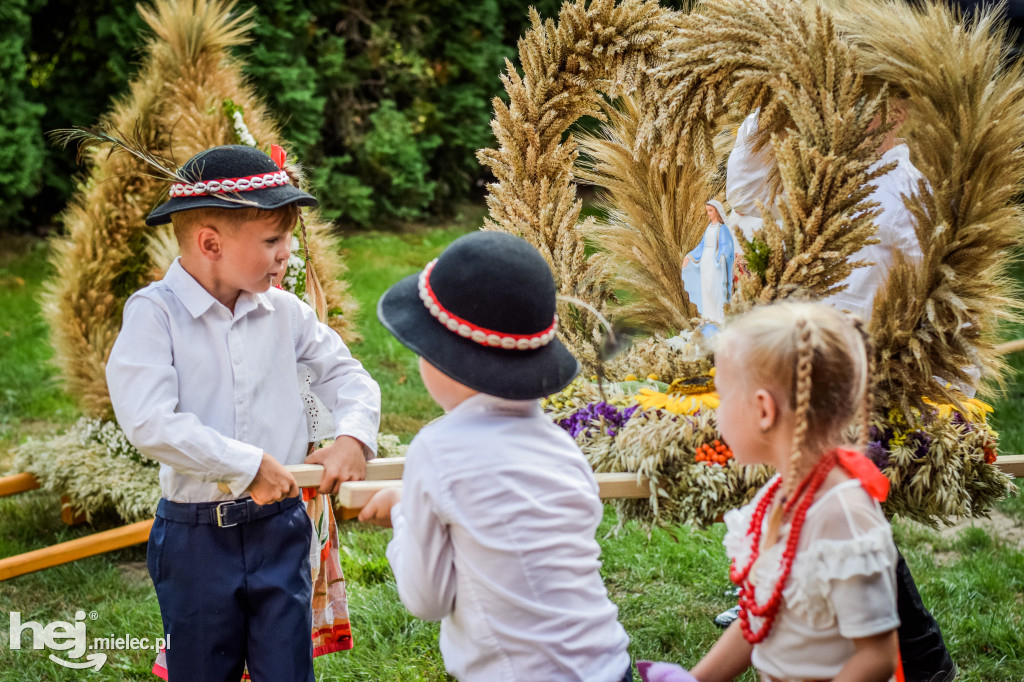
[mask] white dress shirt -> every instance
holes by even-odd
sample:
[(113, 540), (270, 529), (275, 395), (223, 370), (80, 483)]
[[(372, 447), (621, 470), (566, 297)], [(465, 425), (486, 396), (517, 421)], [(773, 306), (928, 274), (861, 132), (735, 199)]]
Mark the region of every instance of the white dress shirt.
[(893, 265), (896, 251), (900, 251), (910, 260), (920, 260), (923, 256), (914, 227), (913, 218), (903, 202), (903, 195), (912, 195), (918, 192), (918, 181), (924, 177), (911, 162), (907, 145), (898, 144), (884, 154), (870, 169), (893, 162), (897, 163), (896, 167), (885, 175), (875, 180), (877, 187), (868, 199), (879, 203), (881, 212), (876, 218), (878, 244), (867, 245), (849, 259), (853, 261), (864, 260), (873, 264), (854, 269), (846, 281), (847, 289), (822, 300), (836, 308), (856, 314), (865, 320), (870, 320), (875, 294), (886, 280)]
[(420, 431), (409, 448), (403, 478), (403, 500), (392, 509), (394, 535), (387, 551), (402, 601), (413, 615), (429, 620), (442, 620), (440, 646), (448, 673), (463, 681), (498, 682), (518, 680), (618, 682), (629, 668), (628, 637), (617, 619), (618, 608), (609, 600), (600, 572), (600, 548), (594, 536), (603, 514), (593, 473), (572, 438), (543, 415), (537, 401), (510, 401), (479, 393), (459, 405), (442, 419)]
[[(333, 413), (337, 436), (349, 435), (361, 441), (373, 457), (380, 414), (380, 389), (333, 330), (317, 321), (311, 308), (290, 293), (276, 289), (256, 294), (242, 292), (232, 313), (191, 276), (176, 259), (164, 277), (132, 295), (125, 305), (122, 326), (105, 369), (114, 412), (129, 441), (147, 456), (160, 462), (161, 495), (176, 502), (216, 501), (241, 497), (255, 475), (265, 451), (285, 465), (303, 463), (309, 440), (305, 410), (299, 387), (298, 363), (311, 371), (311, 387)], [(219, 492), (217, 482), (225, 482), (233, 493)]]
[[(845, 282), (846, 290), (822, 300), (838, 309), (849, 311), (866, 320), (870, 319), (875, 294), (887, 277), (897, 251), (901, 251), (910, 259), (922, 259), (922, 253), (913, 225), (913, 219), (903, 202), (903, 196), (918, 193), (918, 181), (924, 177), (910, 161), (908, 146), (899, 144), (883, 154), (870, 170), (895, 161), (897, 165), (892, 171), (874, 181), (877, 187), (868, 199), (879, 203), (880, 213), (876, 218), (878, 244), (867, 245), (851, 257), (851, 261), (864, 260), (871, 264), (854, 270)], [(751, 136), (757, 131), (759, 111), (754, 111), (741, 125), (727, 163), (726, 196), (734, 211), (729, 223), (750, 238), (754, 230), (762, 227), (756, 201), (767, 202), (769, 197), (767, 178), (772, 161), (766, 154), (755, 155)]]
[(754, 153), (752, 137), (758, 128), (758, 109), (745, 119), (738, 129), (734, 146), (727, 161), (726, 198), (733, 211), (743, 217), (761, 218), (757, 202), (767, 203), (769, 198), (768, 172), (773, 162), (770, 155), (766, 150), (759, 154)]

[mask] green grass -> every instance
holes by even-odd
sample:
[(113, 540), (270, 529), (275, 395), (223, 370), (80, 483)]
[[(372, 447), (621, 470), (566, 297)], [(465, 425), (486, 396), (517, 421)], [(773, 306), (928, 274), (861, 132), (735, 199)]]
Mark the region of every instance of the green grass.
[(420, 270), (452, 241), (481, 224), (474, 211), (453, 227), (399, 234), (385, 233), (360, 233), (344, 238), (342, 246), (350, 270), (346, 278), (361, 307), (357, 325), (364, 341), (352, 345), (352, 352), (367, 368), (382, 387), (382, 432), (398, 434), (406, 443), (423, 424), (443, 414), (426, 392), (419, 377), (416, 356), (397, 341), (376, 319), (376, 303), (387, 288), (401, 279)]
[[(1018, 352), (1007, 357), (1008, 361), (1012, 369), (1012, 373), (1004, 391), (995, 395), (982, 397), (992, 398), (994, 410), (992, 422), (1000, 435), (1000, 451), (1007, 453), (1024, 453), (1024, 352)], [(1000, 329), (1002, 338), (1008, 340), (1024, 338), (1024, 320), (1018, 323), (1012, 322), (1004, 323)], [(1011, 270), (1011, 274), (1019, 285), (1024, 284), (1024, 259), (1018, 259)]]
[(42, 282), (52, 271), (47, 261), (47, 249), (44, 241), (5, 237), (5, 246), (0, 252), (0, 445), (13, 439), (16, 433), (31, 428), (32, 423), (42, 421), (66, 424), (79, 414), (73, 400), (62, 390), (57, 376), (50, 363), (53, 353), (49, 341), (48, 330), (39, 313), (38, 296)]
[[(603, 576), (631, 640), (632, 657), (672, 660), (691, 667), (719, 636), (712, 617), (734, 603), (721, 541), (722, 525), (703, 532), (685, 528), (647, 531), (630, 525), (613, 537), (614, 515), (609, 507), (598, 535), (603, 551)], [(1024, 651), (1021, 641), (1024, 583), (1024, 552), (980, 526), (945, 535), (912, 524), (896, 523), (894, 531), (927, 603), (938, 619), (965, 681), (1024, 680)], [(67, 670), (49, 661), (44, 651), (10, 651), (5, 613), (19, 611), (25, 621), (72, 620), (76, 610), (95, 611), (97, 620), (86, 620), (88, 637), (129, 635), (154, 638), (161, 634), (159, 610), (145, 567), (145, 546), (138, 546), (0, 582), (0, 682), (34, 680), (151, 680), (151, 652), (113, 651), (99, 673)], [(401, 605), (383, 552), (391, 533), (346, 522), (340, 526), (343, 565), (347, 578), (355, 644), (353, 651), (322, 657), (316, 661), (317, 680), (446, 680), (437, 645), (438, 625), (413, 619)], [(0, 258), (0, 471), (5, 465), (7, 448), (25, 436), (63, 427), (78, 414), (72, 400), (61, 391), (38, 310), (39, 286), (49, 271), (44, 243), (25, 240), (5, 246)], [(419, 269), (453, 239), (479, 225), (479, 214), (469, 213), (454, 226), (399, 234), (360, 233), (343, 239), (351, 285), (363, 308), (358, 326), (365, 339), (352, 349), (383, 386), (385, 430), (407, 437), (440, 412), (423, 390), (413, 354), (394, 341), (375, 320), (376, 299), (391, 283)], [(0, 556), (11, 556), (119, 525), (116, 518), (97, 519), (92, 526), (67, 527), (59, 521), (59, 500), (52, 494), (36, 491), (0, 500)], [(1024, 433), (1015, 416), (1024, 408), (1024, 385), (1014, 380), (996, 407), (1005, 451), (1024, 452)], [(999, 510), (1019, 524), (1024, 523), (1024, 496), (1001, 503)], [(1024, 328), (1007, 329), (1007, 337), (1024, 336)], [(757, 678), (750, 671), (741, 679), (751, 682)]]

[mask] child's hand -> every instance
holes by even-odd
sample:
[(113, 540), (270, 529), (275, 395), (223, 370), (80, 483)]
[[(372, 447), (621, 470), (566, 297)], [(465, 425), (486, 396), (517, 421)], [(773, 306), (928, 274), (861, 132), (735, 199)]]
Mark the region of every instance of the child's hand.
[(360, 512), (358, 518), (359, 522), (366, 522), (385, 527), (392, 527), (391, 510), (401, 499), (401, 487), (388, 487), (377, 492)]
[(274, 457), (264, 452), (260, 466), (248, 489), (253, 501), (259, 505), (267, 505), (299, 494), (299, 489), (293, 476)]
[(682, 667), (676, 664), (665, 662), (641, 661), (636, 661), (636, 663), (642, 682), (699, 682), (695, 677)]
[(342, 481), (365, 480), (366, 468), (363, 443), (350, 436), (341, 436), (333, 444), (315, 451), (306, 458), (305, 462), (309, 464), (321, 464), (326, 469), (318, 492), (328, 494), (336, 494)]

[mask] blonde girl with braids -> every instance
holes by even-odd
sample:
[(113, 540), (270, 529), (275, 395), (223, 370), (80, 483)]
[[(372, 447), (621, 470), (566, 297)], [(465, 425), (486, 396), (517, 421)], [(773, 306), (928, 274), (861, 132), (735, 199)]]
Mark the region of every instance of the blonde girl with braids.
[(720, 335), (716, 357), (716, 382), (721, 398), (717, 421), (739, 464), (771, 464), (779, 473), (743, 508), (726, 514), (727, 533), (724, 543), (731, 561), (730, 576), (740, 587), (740, 615), (692, 672), (702, 682), (734, 679), (752, 664), (766, 681), (843, 680), (865, 682), (889, 680), (898, 664), (895, 570), (897, 555), (889, 526), (878, 504), (888, 491), (888, 481), (861, 453), (842, 447), (844, 434), (856, 420), (861, 441), (865, 440), (870, 412), (870, 345), (861, 325), (824, 304), (788, 302), (756, 309), (732, 322)]

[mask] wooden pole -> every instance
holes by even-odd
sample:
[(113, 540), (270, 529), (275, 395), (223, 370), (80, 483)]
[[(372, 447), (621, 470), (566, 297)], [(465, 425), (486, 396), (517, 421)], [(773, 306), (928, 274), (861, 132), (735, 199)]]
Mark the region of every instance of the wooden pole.
[(19, 473), (0, 478), (0, 497), (8, 496), (28, 491), (39, 488), (40, 484), (37, 478), (32, 473)]
[(1005, 473), (1015, 477), (1024, 477), (1024, 455), (1015, 454), (1013, 455), (1001, 455), (996, 458), (995, 466)]
[[(395, 480), (402, 478), (405, 457), (395, 457), (370, 460), (366, 464), (366, 481)], [(322, 479), (324, 466), (315, 464), (300, 464), (298, 465), (289, 465), (285, 467), (293, 476), (300, 487), (318, 487)]]
[[(633, 473), (595, 473), (599, 488), (600, 499), (625, 498), (647, 498), (650, 494), (649, 482), (646, 478)], [(401, 487), (401, 482), (393, 480), (351, 481), (342, 483), (338, 495), (338, 501), (344, 512), (363, 508), (375, 493), (387, 487)]]
[(146, 542), (153, 523), (152, 519), (101, 532), (59, 544), (0, 560), (0, 581), (46, 568), (141, 543)]
[[(153, 520), (148, 520), (0, 560), (0, 581), (16, 576), (147, 541)], [(404, 458), (387, 458), (368, 462), (366, 480), (342, 483), (337, 499), (341, 506), (340, 515), (342, 519), (354, 518), (376, 492), (386, 487), (401, 486), (400, 478), (404, 467)], [(626, 498), (642, 499), (650, 496), (649, 482), (646, 478), (629, 472), (595, 474), (601, 499)], [(0, 478), (0, 497), (40, 487), (35, 477), (26, 473)], [(287, 466), (301, 487), (317, 487), (323, 476), (323, 466), (302, 464)], [(1024, 478), (1024, 455), (1001, 455), (994, 464), (1007, 474)]]
[(1024, 349), (1024, 339), (1018, 339), (1016, 340), (1007, 342), (997, 345), (995, 348), (996, 353), (1002, 355), (1018, 352)]

